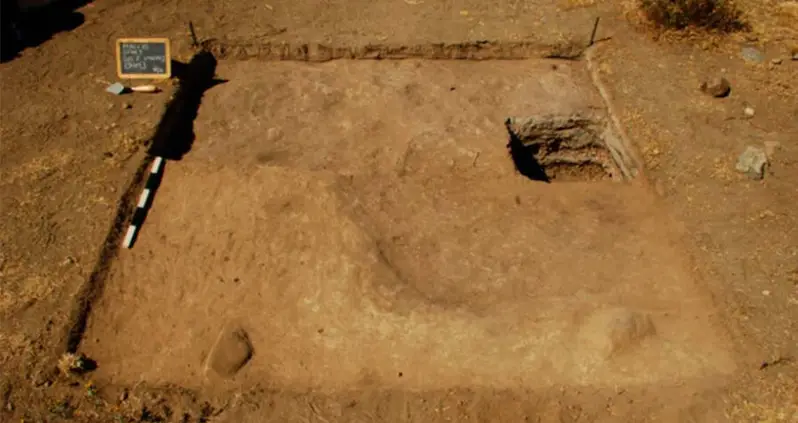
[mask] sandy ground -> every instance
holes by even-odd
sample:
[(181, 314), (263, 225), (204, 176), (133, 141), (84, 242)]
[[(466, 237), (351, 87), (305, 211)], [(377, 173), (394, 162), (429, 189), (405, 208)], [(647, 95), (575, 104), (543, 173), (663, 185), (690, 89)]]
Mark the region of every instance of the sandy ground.
[[(796, 187), (798, 99), (789, 49), (796, 44), (796, 10), (790, 2), (745, 2), (755, 28), (747, 35), (651, 41), (627, 4), (544, 2), (447, 2), (201, 3), (104, 1), (81, 8), (86, 20), (77, 30), (61, 33), (1, 67), (0, 298), (0, 406), (2, 419), (108, 421), (264, 421), (798, 421), (798, 391), (795, 361), (798, 327)], [(223, 63), (218, 72), (231, 81), (208, 92), (196, 124), (198, 140), (186, 160), (171, 165), (139, 244), (116, 261), (81, 348), (98, 359), (97, 390), (52, 374), (54, 359), (62, 353), (74, 297), (93, 269), (98, 250), (168, 94), (112, 97), (101, 90), (114, 78), (110, 45), (116, 36), (171, 36), (179, 59), (189, 58), (185, 20), (194, 20), (200, 35), (236, 47), (259, 43), (404, 44), (490, 40), (531, 43), (528, 52), (545, 52), (572, 39), (585, 40), (595, 15), (605, 18), (592, 65), (612, 98), (611, 107), (646, 163), (639, 185), (589, 184), (539, 186), (514, 174), (504, 151), (503, 117), (548, 109), (604, 111), (585, 75), (585, 60), (545, 71), (548, 62), (464, 64), (404, 63), (293, 65), (270, 62)], [(256, 354), (231, 383), (210, 385), (202, 378), (203, 352), (228, 320), (249, 330)], [(732, 169), (744, 146), (777, 143), (765, 181), (749, 181)], [(702, 79), (722, 72), (732, 81), (732, 95), (723, 101), (704, 97), (696, 88)], [(613, 322), (647, 321), (640, 337), (612, 338)], [(742, 44), (755, 44), (767, 54), (762, 64), (746, 64), (738, 55)], [(620, 358), (606, 349), (629, 344)], [(741, 114), (745, 104), (756, 108), (753, 119)], [(271, 250), (299, 251), (280, 259)]]

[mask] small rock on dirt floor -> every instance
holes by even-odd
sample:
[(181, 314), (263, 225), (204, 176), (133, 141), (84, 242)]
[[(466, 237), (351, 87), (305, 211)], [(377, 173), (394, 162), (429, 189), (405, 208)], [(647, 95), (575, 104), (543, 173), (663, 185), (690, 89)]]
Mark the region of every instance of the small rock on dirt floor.
[(720, 98), (728, 96), (731, 90), (731, 87), (729, 81), (721, 77), (716, 78), (711, 79), (713, 80), (703, 82), (700, 87), (701, 91), (716, 98)]
[(752, 179), (758, 180), (763, 179), (768, 162), (768, 157), (765, 150), (759, 147), (749, 146), (739, 157), (735, 167), (737, 171), (745, 173)]
[(215, 374), (224, 378), (231, 378), (250, 360), (253, 354), (253, 349), (247, 334), (242, 328), (228, 326), (223, 328), (210, 352), (206, 367), (206, 371), (213, 371)]
[(754, 47), (749, 46), (741, 48), (741, 55), (745, 61), (755, 63), (762, 63), (764, 60), (764, 56), (762, 52), (758, 49)]

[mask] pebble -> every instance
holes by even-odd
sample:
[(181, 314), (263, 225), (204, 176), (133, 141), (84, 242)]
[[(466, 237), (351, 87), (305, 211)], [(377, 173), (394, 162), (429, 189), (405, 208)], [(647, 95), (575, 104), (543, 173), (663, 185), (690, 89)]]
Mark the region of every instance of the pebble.
[(751, 146), (749, 146), (739, 157), (735, 167), (737, 171), (747, 174), (751, 179), (758, 180), (763, 180), (766, 167), (768, 163), (768, 158), (766, 153), (762, 148)]
[(279, 140), (283, 138), (283, 132), (280, 128), (274, 127), (270, 128), (266, 131), (266, 138), (268, 142), (274, 142)]
[(766, 210), (762, 212), (761, 212), (759, 216), (759, 219), (762, 219), (771, 218), (775, 216), (775, 213), (770, 210)]
[(798, 52), (794, 53), (793, 52), (792, 60), (794, 61), (798, 61)]
[(718, 77), (706, 82), (701, 84), (700, 89), (707, 94), (717, 98), (725, 97), (729, 95), (731, 88), (729, 81), (722, 77)]
[(768, 290), (763, 290), (761, 295), (768, 296), (770, 295), (770, 291)]
[(131, 109), (132, 107), (133, 106), (129, 103), (124, 103), (123, 105), (123, 109)]
[(771, 61), (774, 65), (778, 65), (782, 63), (784, 61), (780, 58), (775, 58)]
[(745, 107), (744, 110), (744, 114), (748, 117), (753, 117), (755, 114), (755, 110), (751, 107)]

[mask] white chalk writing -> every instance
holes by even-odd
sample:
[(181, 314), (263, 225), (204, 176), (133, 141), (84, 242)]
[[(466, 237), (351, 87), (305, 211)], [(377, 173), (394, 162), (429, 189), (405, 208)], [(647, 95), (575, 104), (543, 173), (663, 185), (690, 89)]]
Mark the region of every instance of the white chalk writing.
[(121, 57), (122, 71), (129, 73), (144, 73), (161, 74), (165, 73), (166, 63), (168, 59), (166, 53), (166, 46), (162, 43), (141, 43), (121, 43), (119, 53)]

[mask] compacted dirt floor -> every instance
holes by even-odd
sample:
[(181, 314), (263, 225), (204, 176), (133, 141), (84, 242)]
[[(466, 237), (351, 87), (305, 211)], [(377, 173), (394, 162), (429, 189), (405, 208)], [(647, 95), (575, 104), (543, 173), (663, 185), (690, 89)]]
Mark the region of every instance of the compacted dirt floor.
[(563, 64), (555, 72), (547, 62), (360, 62), (313, 65), (248, 63), (223, 66), (218, 72), (231, 80), (206, 95), (196, 132), (203, 141), (185, 160), (169, 166), (157, 202), (135, 249), (122, 255), (95, 310), (84, 351), (103, 364), (96, 377), (129, 384), (141, 380), (195, 387), (203, 385), (202, 362), (227, 319), (245, 327), (255, 352), (251, 363), (237, 375), (243, 385), (263, 383), (280, 387), (347, 389), (368, 382), (396, 388), (435, 389), (464, 386), (543, 387), (559, 384), (622, 386), (710, 378), (731, 372), (734, 366), (725, 336), (716, 329), (710, 300), (694, 280), (689, 262), (682, 253), (680, 232), (643, 186), (607, 181), (545, 185), (518, 177), (503, 147), (505, 115), (589, 112), (597, 102), (585, 74)]
[[(631, 3), (510, 1), (498, 2), (405, 1), (383, 2), (126, 2), (111, 0), (78, 5), (83, 24), (30, 48), (0, 67), (0, 213), (0, 421), (201, 421), (236, 422), (431, 421), (630, 422), (798, 421), (798, 90), (792, 48), (798, 45), (798, 6), (791, 2), (743, 3), (753, 29), (740, 35), (658, 33), (643, 23)], [(139, 193), (133, 180), (173, 86), (162, 82), (163, 93), (114, 96), (103, 91), (115, 78), (111, 45), (121, 36), (170, 36), (178, 61), (191, 58), (187, 20), (220, 58), (216, 74), (227, 81), (206, 91), (194, 125), (194, 147), (181, 161), (168, 161), (151, 210), (132, 250), (103, 249), (121, 199)], [(547, 185), (518, 174), (508, 153), (506, 119), (585, 117), (601, 127), (611, 147), (622, 150), (629, 179), (612, 170), (599, 176), (576, 168)], [(733, 167), (747, 145), (768, 149), (770, 164), (763, 180), (750, 180)], [(55, 365), (67, 351), (86, 355), (98, 368), (82, 375), (60, 373)], [(729, 98), (710, 98), (697, 89), (701, 82), (719, 74), (731, 80)], [(756, 46), (765, 56), (759, 64), (744, 61), (740, 47)], [(596, 15), (602, 17), (597, 44), (584, 51)], [(76, 322), (87, 300), (91, 305), (85, 327)], [(439, 60), (477, 54), (482, 60)]]

